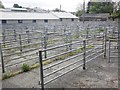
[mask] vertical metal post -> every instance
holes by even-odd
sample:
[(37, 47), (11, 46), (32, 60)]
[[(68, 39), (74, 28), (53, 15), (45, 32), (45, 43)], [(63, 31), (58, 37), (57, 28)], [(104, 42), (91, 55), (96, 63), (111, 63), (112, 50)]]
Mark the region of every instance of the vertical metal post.
[(40, 73), (39, 78), (40, 76), (39, 84), (41, 85), (41, 89), (44, 90), (44, 83), (43, 70), (42, 57), (42, 51), (39, 51), (39, 59), (40, 69)]
[(3, 39), (2, 40), (4, 45), (3, 45), (5, 48), (5, 32), (6, 31), (2, 32), (2, 37)]
[(2, 69), (2, 73), (5, 73), (5, 70), (3, 57), (2, 46), (0, 42), (0, 51), (1, 59)]
[[(71, 43), (72, 43), (72, 36), (70, 31), (68, 34), (68, 42)], [(69, 45), (69, 50), (72, 50), (72, 44)]]
[(30, 36), (29, 38), (30, 34), (29, 36), (29, 31), (26, 31), (28, 39), (29, 40), (27, 40), (29, 44), (30, 42)]
[[(44, 38), (44, 49), (48, 48), (47, 47), (47, 45), (46, 42), (47, 44), (46, 39), (46, 35)], [(47, 58), (47, 52), (45, 50), (44, 54), (45, 52), (45, 58)]]
[(89, 29), (88, 27), (86, 30), (86, 39), (88, 39)]
[(83, 43), (83, 68), (85, 71), (86, 67), (86, 40), (84, 40)]
[(110, 55), (111, 49), (111, 40), (109, 40), (109, 57), (108, 61), (109, 59), (108, 63), (110, 63), (110, 57), (111, 53)]
[(83, 24), (85, 21), (85, 0), (83, 2)]
[(19, 33), (19, 38), (20, 48), (21, 53), (22, 51), (22, 46), (21, 35)]
[[(44, 49), (48, 48), (47, 47), (47, 42), (48, 38), (47, 34), (48, 30), (45, 26), (44, 33)], [(43, 52), (45, 53), (45, 58), (47, 58), (47, 51)]]
[(76, 28), (77, 26), (76, 36), (79, 38), (80, 37), (79, 26), (77, 24)]
[(104, 33), (103, 31), (102, 42), (102, 50), (104, 53)]
[(16, 30), (14, 30), (14, 39), (16, 42)]
[(56, 31), (56, 26), (54, 26), (54, 34)]
[(107, 44), (106, 46), (107, 42), (106, 44), (107, 40), (107, 29), (105, 29), (104, 42), (104, 58), (106, 58), (106, 48)]
[[(64, 25), (64, 42), (67, 43), (68, 43), (69, 39), (68, 41), (68, 36), (69, 34), (67, 28), (68, 27)], [(66, 45), (66, 51), (70, 50), (69, 49), (69, 47), (68, 49), (69, 45)]]

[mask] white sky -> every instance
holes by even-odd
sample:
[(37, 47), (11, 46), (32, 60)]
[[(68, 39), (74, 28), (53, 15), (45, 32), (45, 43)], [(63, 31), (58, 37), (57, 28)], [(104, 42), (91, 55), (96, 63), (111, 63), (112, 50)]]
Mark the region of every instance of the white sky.
[[(61, 3), (62, 9), (62, 10), (71, 11), (76, 11), (76, 8), (82, 4), (83, 2), (83, 0), (1, 0), (3, 4), (6, 8), (14, 6), (12, 5), (15, 4), (19, 4), (20, 6), (27, 7), (40, 7), (40, 8), (48, 10), (48, 9), (51, 10), (56, 9), (54, 8), (59, 8)], [(87, 4), (87, 2), (90, 0), (85, 0)]]
[[(8, 7), (12, 7), (14, 3), (16, 3), (22, 6), (27, 7), (40, 7), (40, 8), (48, 10), (48, 9), (51, 10), (56, 9), (54, 8), (59, 8), (61, 3), (62, 9), (62, 10), (71, 11), (75, 11), (77, 7), (80, 3), (83, 3), (83, 0), (2, 0), (3, 5), (7, 8)], [(89, 0), (86, 0), (87, 3)]]

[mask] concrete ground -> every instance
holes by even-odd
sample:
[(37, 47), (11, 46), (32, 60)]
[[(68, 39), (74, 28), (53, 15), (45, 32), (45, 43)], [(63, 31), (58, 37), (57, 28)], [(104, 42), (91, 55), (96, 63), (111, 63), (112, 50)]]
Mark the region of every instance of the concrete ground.
[[(71, 72), (52, 82), (46, 85), (45, 84), (45, 88), (118, 88), (118, 60), (117, 58), (113, 58), (111, 59), (111, 63), (108, 63), (108, 56), (107, 59), (104, 59), (102, 55), (94, 60), (88, 63), (87, 63), (86, 67), (87, 67), (85, 71), (84, 69), (83, 71), (82, 66)], [(38, 68), (31, 71), (24, 73), (18, 75), (2, 81), (2, 87), (5, 88), (39, 88), (40, 86), (39, 84), (38, 86), (39, 78), (39, 68)], [(61, 73), (57, 73), (52, 77), (59, 75)]]

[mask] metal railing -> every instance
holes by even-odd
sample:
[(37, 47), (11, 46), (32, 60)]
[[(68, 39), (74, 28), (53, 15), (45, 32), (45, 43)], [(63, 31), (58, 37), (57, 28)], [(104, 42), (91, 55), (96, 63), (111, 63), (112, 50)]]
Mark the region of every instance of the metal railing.
[[(81, 66), (83, 66), (84, 71), (86, 68), (86, 63), (87, 63), (104, 54), (104, 57), (106, 57), (106, 53), (104, 52), (106, 52), (105, 48), (106, 50), (105, 45), (106, 47), (106, 43), (107, 42), (105, 42), (104, 47), (103, 49), (103, 44), (96, 45), (94, 48), (89, 49), (87, 48), (89, 45), (93, 45), (93, 43), (89, 43), (88, 45), (87, 41), (88, 42), (87, 38), (86, 40), (74, 42), (62, 45), (61, 45), (54, 47), (49, 48), (41, 50), (39, 50), (39, 57), (40, 71), (39, 78), (40, 76), (39, 84), (41, 85), (41, 89), (44, 90), (45, 86), (43, 86), (57, 79), (58, 78), (59, 78), (64, 75), (76, 69)], [(71, 44), (73, 44), (71, 45), (75, 44), (78, 43), (83, 43), (81, 44), (82, 46), (82, 47), (80, 46), (79, 48), (71, 50), (68, 51), (63, 53), (63, 52), (59, 54), (55, 55), (51, 57), (43, 58), (42, 52), (43, 54), (43, 52), (53, 50), (59, 48), (64, 47)], [(76, 50), (79, 50), (77, 49), (82, 49), (82, 51), (78, 53), (77, 54), (70, 57), (66, 58), (63, 60), (49, 66), (45, 67), (43, 64), (43, 62), (59, 56), (67, 54)], [(81, 57), (80, 59), (72, 62), (73, 63), (67, 64), (63, 67), (59, 67), (61, 68), (55, 70), (50, 73), (46, 74), (44, 72), (50, 68), (57, 66), (66, 62), (70, 62), (69, 61), (76, 58), (77, 57)], [(46, 78), (60, 71), (62, 71), (62, 70), (67, 68), (71, 66), (73, 66), (75, 67), (71, 68), (63, 73), (49, 80), (45, 81), (43, 80)], [(75, 64), (79, 63), (79, 65), (77, 65)], [(107, 39), (105, 39), (103, 40), (107, 41), (105, 40)], [(90, 40), (92, 40), (91, 38)]]
[[(110, 63), (111, 62), (111, 58), (119, 58), (120, 57), (119, 54), (120, 53), (118, 49), (119, 49), (120, 45), (118, 43), (120, 40), (118, 39), (109, 39), (109, 42), (108, 53), (109, 51), (108, 56), (108, 62)], [(118, 55), (115, 55), (116, 54)]]
[[(38, 49), (42, 48), (46, 48), (45, 49), (49, 47), (59, 45), (60, 42), (60, 45), (66, 43), (71, 43), (80, 39), (80, 37), (81, 36), (84, 35), (84, 37), (81, 37), (82, 38), (96, 38), (90, 34), (93, 32), (97, 30), (91, 31), (90, 29), (89, 33), (84, 30), (82, 32), (82, 29), (80, 32), (80, 28), (75, 28), (73, 27), (72, 29), (68, 27), (67, 27), (61, 31), (65, 32), (64, 33), (52, 32), (47, 32), (49, 31), (46, 27), (44, 31), (24, 31), (24, 33), (19, 34), (16, 29), (16, 32), (14, 29), (10, 30), (11, 33), (12, 30), (12, 33), (8, 34), (4, 32), (5, 34), (2, 36), (0, 36), (3, 39), (1, 43), (1, 57), (3, 61), (4, 67), (2, 68), (4, 72), (8, 70), (6, 69), (5, 71), (5, 68), (11, 67), (17, 65), (27, 62), (27, 63), (32, 61), (32, 59), (36, 59), (38, 58), (37, 53), (36, 55)], [(72, 44), (68, 44), (70, 45), (66, 45), (66, 50), (72, 50), (74, 48)], [(73, 30), (76, 29), (75, 34), (71, 34), (73, 33), (69, 30)], [(36, 56), (28, 59), (25, 58), (30, 56), (32, 56), (30, 55)], [(48, 55), (47, 56), (46, 50), (44, 56), (46, 59)], [(79, 38), (78, 35), (76, 39), (76, 37), (73, 37), (77, 34), (76, 33), (79, 35)], [(99, 35), (97, 35), (97, 33), (95, 33), (97, 38), (97, 36), (102, 37)], [(85, 32), (80, 34), (78, 33), (83, 32), (84, 31)], [(9, 31), (8, 29), (7, 32), (9, 32)], [(53, 44), (51, 43), (52, 41), (53, 43)], [(33, 54), (28, 54), (31, 53)], [(63, 27), (65, 27), (64, 25)], [(31, 36), (32, 34), (32, 38)], [(60, 27), (61, 29), (61, 26)]]

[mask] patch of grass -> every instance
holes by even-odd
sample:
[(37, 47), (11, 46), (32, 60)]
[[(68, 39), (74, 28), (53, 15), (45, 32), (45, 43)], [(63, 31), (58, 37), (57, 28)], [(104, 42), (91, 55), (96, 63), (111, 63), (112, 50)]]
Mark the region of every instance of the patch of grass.
[(43, 64), (43, 65), (47, 65), (53, 62), (53, 60), (46, 60), (48, 61), (44, 61)]
[(66, 53), (65, 55), (59, 56), (55, 58), (55, 61), (60, 60), (64, 60), (66, 57)]
[(34, 69), (41, 66), (39, 65), (41, 64), (37, 63), (32, 65), (31, 64), (30, 69)]
[(100, 28), (96, 30), (98, 31), (96, 32), (100, 33), (106, 31), (102, 28)]
[(75, 35), (77, 36), (73, 36), (73, 38), (78, 39), (79, 37), (79, 35)]
[(75, 52), (70, 52), (66, 55), (71, 56), (72, 56), (76, 54)]
[(82, 50), (82, 48), (79, 49), (78, 50), (77, 48), (76, 53), (80, 53)]
[(19, 74), (23, 72), (24, 71), (21, 70), (17, 71), (13, 73), (7, 73), (3, 74), (2, 79), (2, 80), (7, 79), (14, 76)]
[(9, 46), (7, 44), (3, 44), (2, 47), (3, 48), (7, 48)]
[(29, 65), (25, 63), (25, 64), (22, 65), (22, 68), (23, 72), (26, 72), (30, 70), (30, 66)]
[(87, 49), (91, 49), (95, 46), (94, 45), (91, 45), (87, 46)]
[(56, 43), (52, 40), (48, 41), (48, 44), (52, 44)]

